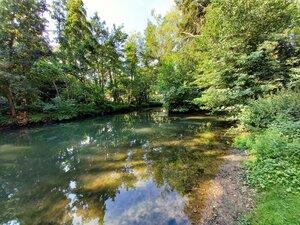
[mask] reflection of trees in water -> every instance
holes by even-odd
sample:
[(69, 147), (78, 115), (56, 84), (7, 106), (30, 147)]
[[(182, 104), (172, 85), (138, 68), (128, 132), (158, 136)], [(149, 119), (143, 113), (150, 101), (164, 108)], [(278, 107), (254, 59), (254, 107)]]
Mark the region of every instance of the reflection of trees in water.
[[(159, 112), (151, 112), (149, 113), (134, 113), (72, 123), (63, 124), (56, 126), (22, 131), (9, 135), (4, 140), (0, 139), (0, 186), (1, 202), (0, 223), (6, 222), (12, 219), (18, 218), (22, 224), (39, 224), (45, 221), (52, 223), (70, 223), (74, 220), (86, 222), (97, 219), (99, 224), (103, 223), (106, 207), (105, 202), (109, 199), (114, 200), (118, 194), (121, 187), (127, 189), (134, 189), (138, 181), (153, 178), (158, 188), (164, 187), (164, 192), (175, 191), (182, 195), (191, 195), (205, 174), (208, 165), (216, 156), (199, 153), (198, 147), (205, 151), (205, 146), (214, 147), (215, 142), (209, 145), (197, 142), (194, 138), (194, 134), (208, 129), (203, 121), (186, 121), (179, 117), (175, 119), (159, 116)], [(12, 146), (7, 147), (7, 142)], [(188, 203), (192, 201), (190, 196)]]

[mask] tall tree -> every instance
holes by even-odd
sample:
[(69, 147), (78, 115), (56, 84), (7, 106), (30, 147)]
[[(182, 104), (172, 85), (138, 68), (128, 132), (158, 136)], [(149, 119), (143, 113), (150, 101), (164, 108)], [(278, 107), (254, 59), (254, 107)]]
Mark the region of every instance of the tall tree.
[[(283, 86), (289, 76), (284, 60), (283, 52), (291, 52), (290, 36), (293, 26), (294, 15), (297, 10), (295, 6), (295, 1), (261, 0), (231, 0), (227, 1), (213, 0), (206, 10), (205, 25), (200, 32), (204, 35), (198, 38), (198, 44), (201, 51), (198, 70), (199, 75), (198, 80), (199, 87), (205, 90), (205, 93), (198, 103), (208, 105), (208, 108), (227, 107), (231, 110), (238, 110), (238, 106), (248, 101), (248, 99), (254, 98), (270, 92)], [(280, 52), (279, 49), (286, 49)]]
[(175, 2), (179, 9), (182, 13), (183, 14), (183, 18), (180, 24), (179, 25), (181, 33), (189, 36), (193, 36), (199, 34), (202, 26), (204, 25), (205, 17), (205, 10), (207, 6), (211, 3), (211, 0), (175, 0)]
[(17, 99), (18, 91), (19, 90), (24, 87), (26, 78), (34, 62), (49, 51), (47, 44), (43, 36), (45, 29), (45, 24), (46, 20), (44, 19), (43, 14), (46, 10), (46, 5), (44, 1), (32, 0), (25, 1), (19, 0), (2, 0), (0, 3), (0, 47), (1, 45), (0, 54), (0, 80), (1, 92), (8, 100), (12, 117), (15, 118), (17, 113), (16, 110), (16, 100), (21, 101), (21, 99)]
[(107, 68), (109, 82), (108, 83), (108, 87), (114, 100), (114, 101), (118, 101), (120, 97), (120, 90), (119, 86), (123, 80), (124, 67), (123, 63), (124, 59), (124, 48), (125, 42), (127, 38), (127, 34), (126, 34), (122, 31), (123, 27), (118, 27), (114, 25), (112, 30), (111, 31), (108, 41), (106, 44), (106, 52), (108, 60), (106, 68)]
[(65, 41), (62, 45), (62, 48), (65, 52), (68, 62), (72, 67), (72, 73), (82, 82), (86, 81), (86, 76), (85, 76), (89, 69), (89, 58), (93, 51), (94, 51), (93, 44), (94, 39), (91, 32), (91, 26), (90, 22), (86, 19), (86, 11), (82, 0), (68, 0), (66, 5), (67, 13), (65, 24), (64, 28), (63, 37)]
[(132, 94), (133, 84), (137, 75), (138, 65), (139, 61), (138, 56), (138, 49), (136, 39), (136, 35), (133, 35), (128, 39), (126, 44), (125, 47), (125, 54), (126, 60), (127, 70), (130, 80), (129, 92), (128, 101), (130, 103), (132, 103), (133, 99), (131, 98), (133, 98)]
[(108, 62), (107, 46), (109, 39), (109, 31), (107, 27), (106, 26), (105, 22), (101, 21), (99, 16), (96, 12), (93, 17), (91, 19), (91, 25), (92, 33), (95, 39), (94, 46), (94, 51), (92, 57), (93, 62), (95, 69), (97, 79), (97, 83), (100, 85), (103, 96), (104, 94), (104, 89), (107, 78), (106, 77), (107, 72), (106, 71), (106, 66)]
[(63, 42), (63, 32), (65, 27), (66, 17), (66, 6), (67, 0), (54, 0), (52, 3), (52, 7), (51, 16), (55, 23), (56, 27), (56, 40), (60, 46)]

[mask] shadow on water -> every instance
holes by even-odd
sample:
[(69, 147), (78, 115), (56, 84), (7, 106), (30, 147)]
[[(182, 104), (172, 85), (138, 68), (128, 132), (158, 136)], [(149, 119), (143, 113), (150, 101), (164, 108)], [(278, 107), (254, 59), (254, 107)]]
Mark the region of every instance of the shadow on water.
[(176, 225), (183, 224), (196, 224), (201, 218), (202, 211), (206, 203), (206, 195), (212, 179), (217, 172), (223, 157), (226, 153), (228, 139), (222, 135), (224, 130), (224, 123), (214, 118), (184, 115), (167, 117), (162, 111), (153, 111), (110, 116), (41, 128), (25, 129), (8, 133), (0, 136), (0, 224), (106, 224), (116, 225), (127, 224), (135, 225), (160, 224)]

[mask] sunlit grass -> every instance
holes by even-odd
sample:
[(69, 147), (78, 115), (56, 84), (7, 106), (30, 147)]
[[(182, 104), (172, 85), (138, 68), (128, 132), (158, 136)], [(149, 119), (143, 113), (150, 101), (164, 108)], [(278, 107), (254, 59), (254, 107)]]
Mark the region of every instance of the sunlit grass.
[(254, 211), (250, 218), (251, 224), (256, 225), (300, 225), (300, 193), (287, 193), (282, 190), (277, 188), (273, 188), (273, 189), (269, 191), (262, 194), (258, 200), (258, 207)]

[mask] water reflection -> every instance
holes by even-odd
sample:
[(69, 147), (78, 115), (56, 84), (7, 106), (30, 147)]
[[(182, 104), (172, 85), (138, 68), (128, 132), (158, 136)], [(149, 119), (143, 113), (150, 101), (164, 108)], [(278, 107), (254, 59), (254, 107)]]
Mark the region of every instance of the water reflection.
[(217, 171), (226, 147), (226, 139), (222, 135), (222, 122), (209, 118), (196, 116), (190, 117), (186, 116), (168, 117), (159, 111), (145, 112), (111, 116), (41, 128), (29, 129), (1, 134), (0, 141), (0, 224), (144, 224), (196, 224), (200, 220), (210, 182)]

